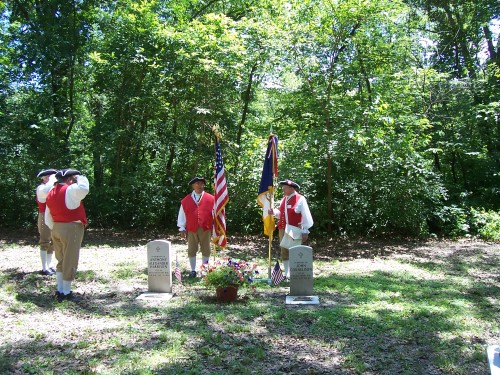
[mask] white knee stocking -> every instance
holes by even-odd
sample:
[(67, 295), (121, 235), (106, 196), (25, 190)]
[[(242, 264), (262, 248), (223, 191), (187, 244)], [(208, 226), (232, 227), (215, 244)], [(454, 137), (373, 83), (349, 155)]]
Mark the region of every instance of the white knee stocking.
[(51, 266), (53, 253), (47, 253), (47, 257), (46, 264), (48, 270)]
[(196, 271), (196, 256), (194, 257), (189, 257), (190, 264), (191, 268), (191, 271)]
[(63, 280), (63, 293), (66, 295), (70, 293), (71, 291), (71, 287), (72, 281), (69, 281)]
[(45, 250), (40, 250), (40, 255), (42, 266), (42, 270), (45, 271), (48, 269), (47, 264), (47, 251)]
[(56, 272), (57, 292), (58, 291), (59, 293), (63, 293), (63, 279), (62, 272)]

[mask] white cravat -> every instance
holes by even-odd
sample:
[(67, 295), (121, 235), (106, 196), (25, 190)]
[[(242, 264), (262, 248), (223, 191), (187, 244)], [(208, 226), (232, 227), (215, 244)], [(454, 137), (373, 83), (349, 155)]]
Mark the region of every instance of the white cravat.
[(198, 194), (193, 191), (192, 198), (193, 196), (193, 199), (197, 205), (198, 205), (202, 197), (203, 193), (203, 192), (200, 194)]

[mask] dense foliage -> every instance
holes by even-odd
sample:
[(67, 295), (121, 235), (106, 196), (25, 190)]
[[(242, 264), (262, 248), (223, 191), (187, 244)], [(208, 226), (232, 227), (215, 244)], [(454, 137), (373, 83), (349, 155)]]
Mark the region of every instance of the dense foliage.
[(219, 128), (230, 195), (227, 211), (228, 233), (253, 233), (263, 230), (256, 198), (267, 138), (271, 130), (279, 136), (280, 178), (296, 179), (309, 202), (315, 221), (314, 233), (349, 236), (368, 235), (481, 235), (494, 240), (500, 208), (500, 49), (498, 43), (500, 5), (490, 1), (451, 1), (417, 0), (397, 1), (251, 0), (211, 1), (183, 0), (99, 1), (22, 0), (1, 2), (0, 85), (0, 219), (3, 226), (21, 227), (34, 224), (36, 172), (45, 167), (79, 169), (89, 177), (92, 191), (85, 202), (92, 227), (174, 229), (180, 200), (190, 190), (187, 183), (193, 175), (212, 176), (214, 160), (213, 127)]

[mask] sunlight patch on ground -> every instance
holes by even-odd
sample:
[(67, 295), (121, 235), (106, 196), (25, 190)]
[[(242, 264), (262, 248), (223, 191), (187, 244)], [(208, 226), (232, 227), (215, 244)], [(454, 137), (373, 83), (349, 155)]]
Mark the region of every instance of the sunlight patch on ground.
[(356, 274), (370, 274), (375, 272), (400, 273), (407, 272), (420, 279), (433, 280), (437, 280), (441, 278), (441, 276), (436, 274), (414, 266), (410, 264), (401, 263), (397, 261), (384, 259), (385, 260), (369, 259), (359, 259), (349, 262), (344, 262), (336, 264), (335, 267), (334, 272), (341, 275)]

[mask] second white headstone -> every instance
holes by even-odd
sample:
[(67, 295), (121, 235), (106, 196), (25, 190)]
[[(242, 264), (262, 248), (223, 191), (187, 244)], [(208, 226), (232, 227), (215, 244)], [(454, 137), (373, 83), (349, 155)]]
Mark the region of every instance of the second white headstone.
[(295, 246), (289, 249), (290, 282), (290, 296), (311, 296), (313, 293), (313, 261), (312, 248), (308, 246), (300, 245), (299, 246)]

